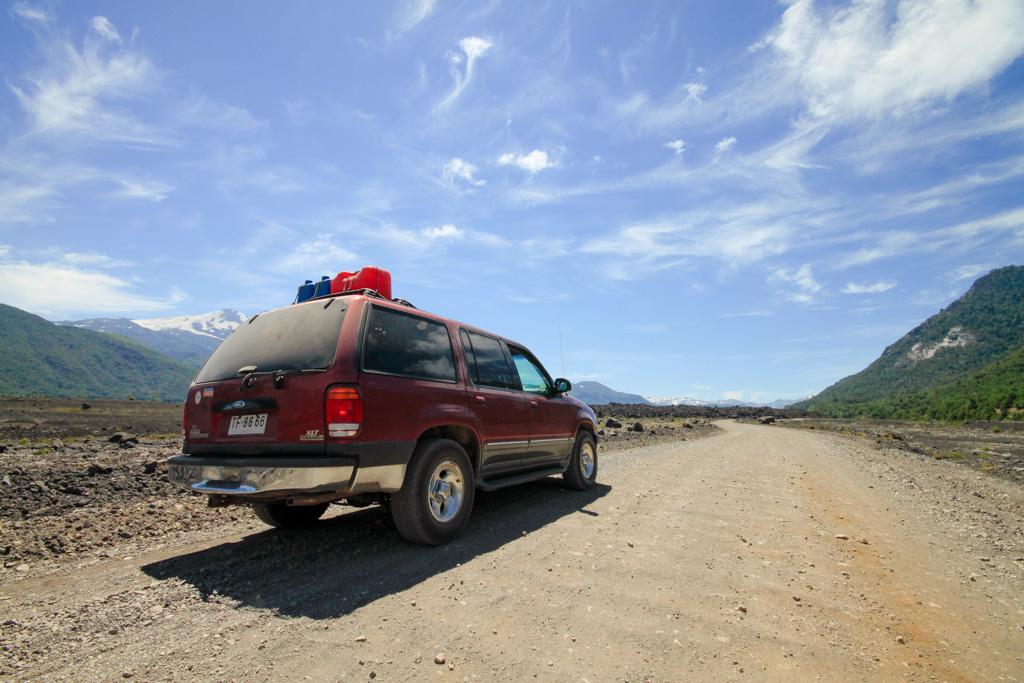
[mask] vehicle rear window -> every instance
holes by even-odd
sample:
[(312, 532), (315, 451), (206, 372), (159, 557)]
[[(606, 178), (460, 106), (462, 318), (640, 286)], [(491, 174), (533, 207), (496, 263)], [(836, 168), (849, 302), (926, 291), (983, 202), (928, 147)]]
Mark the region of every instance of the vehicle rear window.
[(239, 368), (256, 365), (257, 372), (320, 370), (330, 367), (335, 357), (341, 325), (348, 305), (345, 301), (336, 298), (290, 306), (258, 315), (238, 327), (214, 352), (197, 375), (196, 382), (209, 382), (237, 377)]
[(417, 316), (375, 306), (371, 309), (363, 346), (363, 370), (425, 379), (455, 382), (456, 378), (454, 356), (447, 327), (443, 324)]
[(470, 332), (462, 331), (463, 342), (466, 353), (471, 378), (476, 385), (493, 387), (505, 389), (519, 389), (519, 385), (499, 341), (493, 338)]

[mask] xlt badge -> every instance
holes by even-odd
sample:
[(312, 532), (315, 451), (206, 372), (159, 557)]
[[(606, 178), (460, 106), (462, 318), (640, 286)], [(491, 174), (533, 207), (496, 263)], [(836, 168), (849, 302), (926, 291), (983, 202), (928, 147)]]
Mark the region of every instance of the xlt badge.
[(324, 436), (321, 434), (319, 429), (308, 429), (300, 438), (301, 441), (320, 441), (324, 440)]

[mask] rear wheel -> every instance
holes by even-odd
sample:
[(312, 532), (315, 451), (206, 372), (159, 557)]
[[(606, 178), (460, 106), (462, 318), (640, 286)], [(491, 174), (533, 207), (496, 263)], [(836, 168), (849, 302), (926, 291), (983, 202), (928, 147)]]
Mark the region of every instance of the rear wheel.
[(594, 437), (588, 431), (579, 431), (574, 446), (572, 457), (566, 471), (563, 475), (564, 480), (569, 487), (578, 490), (589, 490), (595, 486), (598, 466), (597, 447)]
[(258, 518), (267, 524), (279, 528), (297, 528), (311, 526), (324, 514), (328, 507), (327, 503), (308, 506), (289, 506), (282, 502), (273, 502), (269, 503), (254, 503), (252, 507)]
[(411, 542), (429, 545), (438, 545), (446, 543), (456, 536), (468, 523), (474, 500), (475, 487), (471, 462), (461, 445), (449, 439), (428, 439), (418, 445), (408, 466), (403, 487), (391, 497), (392, 518), (401, 536)]

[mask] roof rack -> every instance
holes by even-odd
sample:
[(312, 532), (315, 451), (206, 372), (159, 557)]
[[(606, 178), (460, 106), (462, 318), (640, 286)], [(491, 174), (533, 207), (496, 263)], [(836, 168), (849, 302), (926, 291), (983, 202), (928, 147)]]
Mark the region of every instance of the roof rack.
[(361, 295), (385, 301), (387, 301), (412, 308), (418, 308), (406, 299), (398, 298), (388, 299), (375, 290), (369, 289), (355, 289), (323, 295), (306, 300), (309, 301), (317, 301), (351, 295)]

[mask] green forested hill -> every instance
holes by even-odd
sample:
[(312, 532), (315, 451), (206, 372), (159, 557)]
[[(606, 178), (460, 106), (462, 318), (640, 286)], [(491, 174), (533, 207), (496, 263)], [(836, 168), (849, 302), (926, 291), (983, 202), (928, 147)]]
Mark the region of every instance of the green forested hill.
[(0, 376), (0, 395), (40, 395), (66, 397), (90, 397), (129, 398), (181, 401), (195, 370), (191, 367), (126, 340), (88, 330), (56, 325), (34, 315), (13, 307), (0, 304), (0, 356), (4, 361), (4, 369)]
[[(1009, 266), (993, 271), (976, 281), (966, 294), (884, 350), (881, 356), (864, 370), (840, 381), (798, 406), (836, 416), (873, 414), (879, 417), (895, 417), (894, 411), (905, 417), (922, 417), (944, 415), (962, 412), (958, 407), (968, 391), (992, 396), (1014, 383), (1013, 375), (1006, 376), (997, 374), (1011, 372), (1016, 366), (1010, 354), (1024, 348), (1024, 266)], [(981, 418), (982, 407), (976, 405), (970, 417)]]
[(928, 419), (949, 421), (1007, 419), (1024, 419), (1024, 345), (967, 377), (926, 390), (860, 404), (833, 404), (828, 412), (835, 417), (853, 417), (864, 416), (882, 419)]

